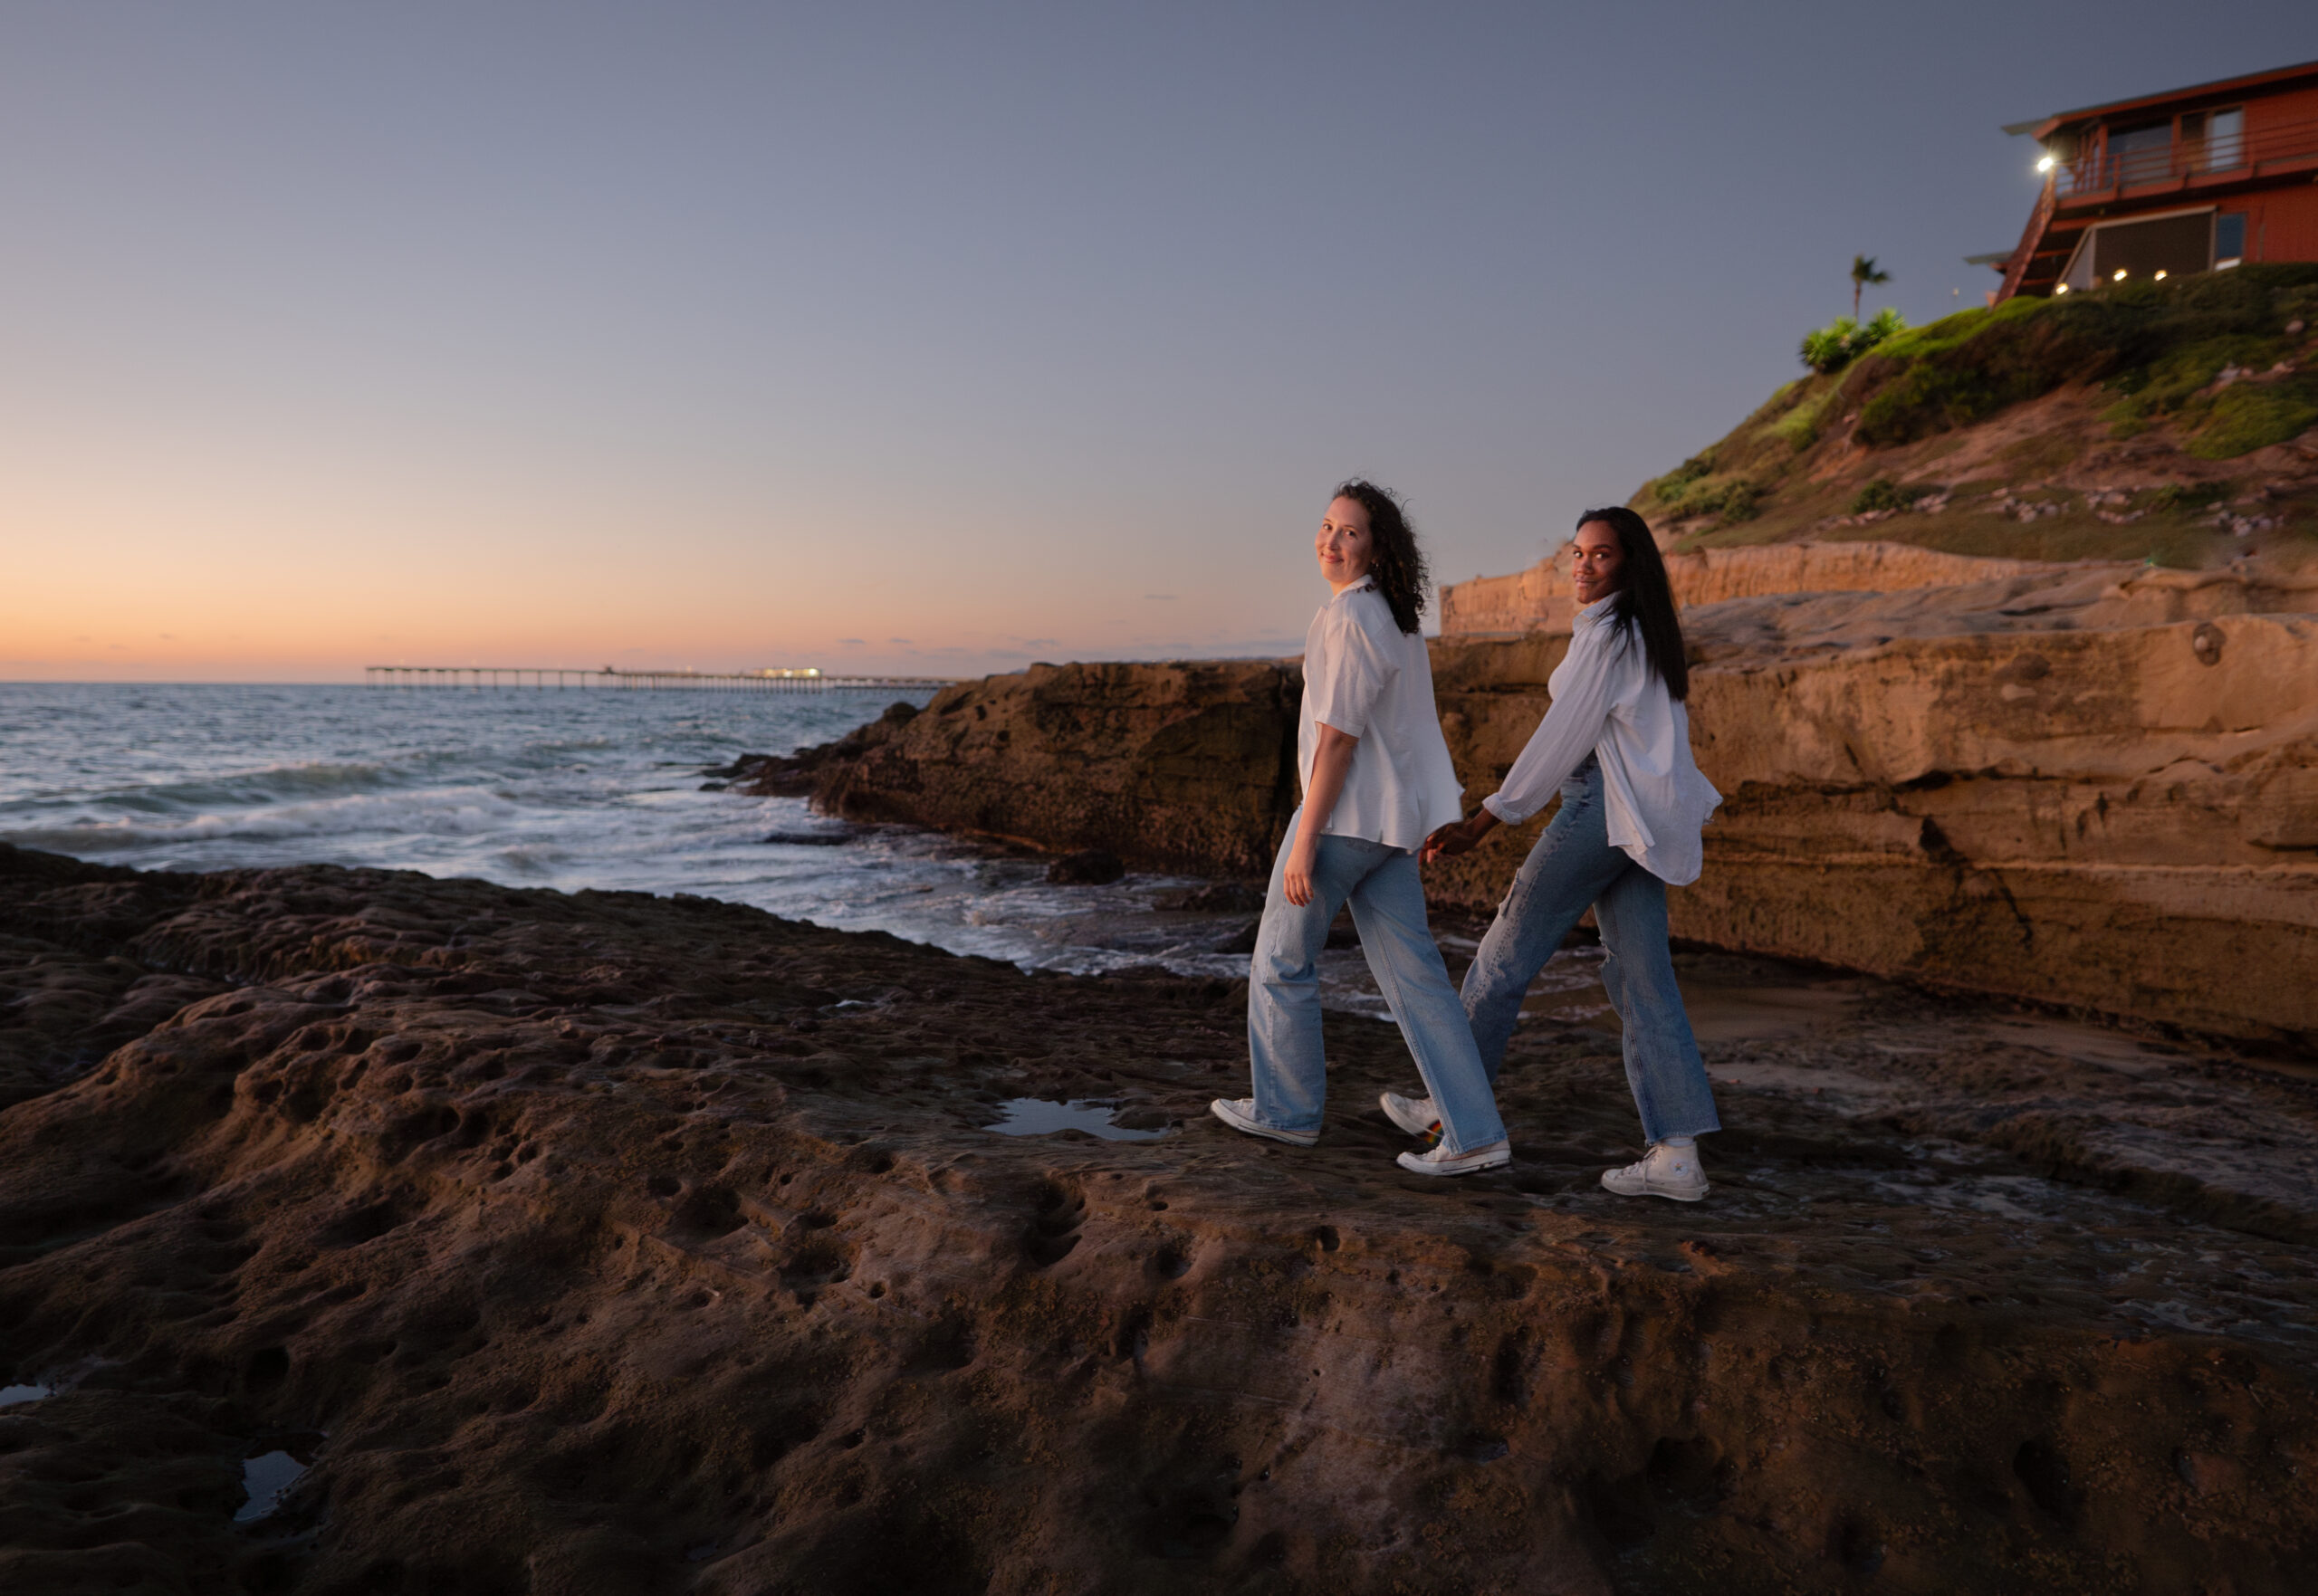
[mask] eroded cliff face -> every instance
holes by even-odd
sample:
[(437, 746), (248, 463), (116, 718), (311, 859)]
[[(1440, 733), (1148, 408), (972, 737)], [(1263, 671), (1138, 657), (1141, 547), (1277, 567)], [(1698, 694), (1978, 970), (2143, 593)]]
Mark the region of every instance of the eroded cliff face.
[[(2019, 576), (2049, 577), (2055, 568), (2045, 562), (1968, 557), (1888, 542), (1798, 542), (1761, 548), (1668, 552), (1664, 560), (1677, 600), (1684, 607), (1704, 606), (1734, 597), (1806, 592), (1884, 592), (1976, 583)], [(1568, 630), (1576, 607), (1565, 564), (1550, 557), (1518, 573), (1443, 585), (1440, 590), (1442, 636), (1449, 638)], [(2114, 580), (2136, 569), (2125, 562), (2086, 562)]]
[[(1796, 543), (1668, 553), (1663, 557), (1676, 599), (1688, 609), (1738, 598), (1834, 593), (1889, 594), (1936, 589), (1935, 606), (1956, 610), (1959, 624), (1985, 604), (1992, 583), (2013, 582), (2012, 597), (2058, 589), (2073, 595), (2064, 607), (2081, 607), (2086, 583), (2139, 602), (2105, 614), (2097, 624), (2118, 625), (2225, 613), (2300, 612), (2318, 607), (2318, 573), (2260, 566), (2210, 572), (2150, 568), (2140, 561), (2095, 560), (2059, 562), (1969, 557), (1889, 541)], [(1564, 564), (1550, 558), (1520, 572), (1442, 587), (1442, 636), (1450, 639), (1515, 636), (1533, 631), (1568, 631), (1576, 607)]]

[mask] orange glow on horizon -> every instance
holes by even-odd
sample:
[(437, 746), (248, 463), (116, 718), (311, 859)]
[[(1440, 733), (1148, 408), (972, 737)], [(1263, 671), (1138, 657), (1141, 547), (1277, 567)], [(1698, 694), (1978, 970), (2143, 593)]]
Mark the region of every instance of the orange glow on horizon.
[[(623, 530), (602, 511), (510, 517), (474, 508), (426, 517), (302, 514), (296, 505), (235, 513), (143, 514), (118, 499), (69, 514), (21, 494), (5, 503), (11, 578), (0, 593), (0, 680), (357, 681), (366, 664), (673, 667), (723, 671), (782, 666), (948, 676), (1015, 668), (1029, 660), (1290, 651), (1313, 597), (1298, 565), (1304, 530), (1291, 528), (1265, 592), (1182, 569), (1159, 579), (1181, 596), (1149, 594), (1150, 572), (1090, 559), (1076, 569), (1043, 569), (1034, 553), (990, 538), (991, 559), (913, 559), (909, 540), (858, 522), (830, 537), (751, 530), (742, 516), (700, 508), (681, 533)], [(413, 521), (491, 527), (489, 533), (400, 530)], [(58, 530), (29, 538), (15, 530), (30, 524)]]

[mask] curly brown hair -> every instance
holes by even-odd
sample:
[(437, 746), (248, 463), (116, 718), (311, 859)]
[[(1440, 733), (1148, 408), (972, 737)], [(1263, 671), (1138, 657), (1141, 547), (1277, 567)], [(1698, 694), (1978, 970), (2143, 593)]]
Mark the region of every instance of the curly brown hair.
[(1340, 483), (1331, 496), (1360, 502), (1368, 514), (1372, 545), (1369, 573), (1379, 593), (1384, 597), (1401, 632), (1417, 634), (1428, 599), (1430, 569), (1400, 501), (1393, 492), (1365, 479), (1355, 478)]

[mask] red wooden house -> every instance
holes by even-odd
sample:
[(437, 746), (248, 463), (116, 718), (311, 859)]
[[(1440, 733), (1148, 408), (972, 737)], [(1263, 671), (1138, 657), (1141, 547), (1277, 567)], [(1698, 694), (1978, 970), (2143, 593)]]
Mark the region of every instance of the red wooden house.
[(2019, 244), (2007, 255), (1973, 258), (2004, 272), (1997, 299), (2086, 291), (2108, 282), (2228, 269), (2246, 262), (2318, 262), (2318, 61), (2062, 113), (2005, 129), (2035, 138), (2043, 148), (2046, 183)]

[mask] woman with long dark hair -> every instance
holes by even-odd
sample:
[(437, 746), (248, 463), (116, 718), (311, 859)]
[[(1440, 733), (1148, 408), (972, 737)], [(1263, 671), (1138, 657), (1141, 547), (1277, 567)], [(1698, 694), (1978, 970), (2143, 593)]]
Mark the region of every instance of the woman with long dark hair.
[(1355, 479), (1336, 489), (1314, 541), (1320, 572), (1333, 592), (1307, 633), (1298, 761), (1305, 800), (1291, 820), (1270, 880), (1250, 975), (1249, 1030), (1254, 1096), (1212, 1103), (1212, 1113), (1235, 1131), (1308, 1147), (1322, 1129), (1326, 1074), (1316, 961), (1334, 919), (1348, 903), (1370, 968), (1413, 1056), (1441, 1126), (1438, 1146), (1399, 1155), (1400, 1165), (1420, 1175), (1460, 1175), (1507, 1165), (1510, 1150), (1466, 1015), (1429, 929), (1416, 854), (1428, 837), (1461, 814), (1461, 790), (1440, 726), (1420, 616), (1425, 602), (1426, 565), (1399, 502), (1375, 484)]
[[(1562, 807), (1521, 865), (1463, 983), (1461, 998), (1492, 1085), (1529, 984), (1591, 905), (1606, 954), (1601, 977), (1624, 1025), (1624, 1060), (1649, 1150), (1642, 1161), (1601, 1177), (1611, 1191), (1698, 1201), (1709, 1191), (1694, 1138), (1720, 1128), (1711, 1093), (1671, 964), (1664, 889), (1697, 879), (1701, 868), (1700, 828), (1720, 800), (1691, 760), (1686, 707), (1688, 679), (1681, 627), (1663, 560), (1643, 517), (1624, 507), (1587, 511), (1580, 519), (1570, 553), (1577, 609), (1569, 652), (1549, 678), (1551, 706), (1499, 788), (1474, 816), (1431, 835), (1422, 858), (1464, 854), (1499, 824), (1521, 824), (1559, 792)], [(1387, 1093), (1384, 1111), (1411, 1133), (1424, 1133), (1437, 1117), (1433, 1104)]]

